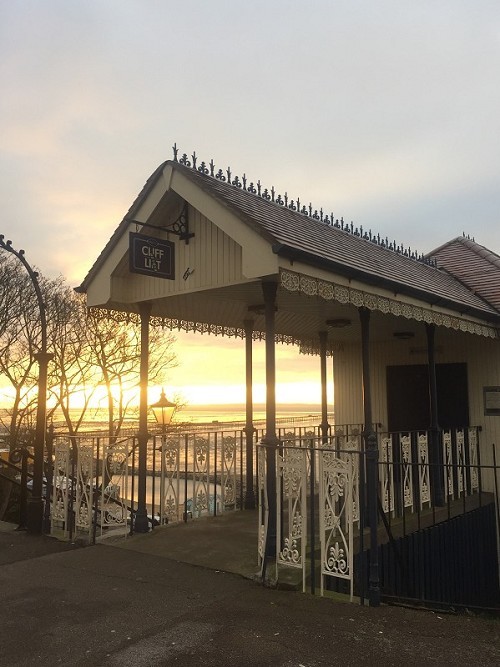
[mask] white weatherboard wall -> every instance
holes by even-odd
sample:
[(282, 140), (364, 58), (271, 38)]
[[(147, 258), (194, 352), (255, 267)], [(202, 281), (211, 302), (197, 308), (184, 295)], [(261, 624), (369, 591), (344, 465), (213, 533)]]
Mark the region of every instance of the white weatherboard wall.
[[(113, 277), (113, 299), (129, 303), (158, 298), (170, 295), (197, 291), (211, 287), (219, 287), (244, 282), (246, 279), (242, 272), (242, 248), (227, 235), (193, 208), (189, 206), (189, 230), (196, 235), (187, 243), (171, 235), (169, 240), (175, 242), (175, 280), (168, 280), (135, 274)], [(195, 269), (185, 280), (184, 272)]]
[[(472, 335), (459, 333), (442, 328), (436, 328), (436, 363), (467, 363), (470, 426), (481, 426), (480, 441), (481, 464), (490, 466), (493, 462), (492, 445), (496, 446), (497, 464), (500, 464), (500, 416), (490, 416), (484, 415), (483, 387), (488, 386), (500, 386), (500, 341)], [(371, 381), (373, 421), (382, 424), (382, 429), (387, 429), (387, 400), (386, 367), (393, 365), (427, 364), (427, 354), (425, 338), (420, 340), (398, 341), (372, 344), (370, 349), (371, 363)], [(363, 423), (361, 344), (346, 344), (334, 354), (335, 400), (335, 422), (338, 424)], [(484, 477), (485, 487), (492, 489), (493, 477), (491, 474)]]

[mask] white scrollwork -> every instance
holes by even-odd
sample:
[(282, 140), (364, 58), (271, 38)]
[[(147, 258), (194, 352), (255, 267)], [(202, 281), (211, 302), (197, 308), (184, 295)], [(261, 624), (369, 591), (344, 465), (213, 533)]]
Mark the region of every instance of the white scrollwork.
[(377, 310), (378, 310), (383, 313), (386, 314), (390, 312), (390, 303), (389, 299), (381, 297), (377, 297)]
[(277, 526), (278, 544), (277, 563), (302, 569), (303, 581), (303, 586), (305, 590), (305, 547), (307, 539), (306, 502), (307, 493), (306, 489), (307, 459), (310, 450), (292, 446), (282, 448), (282, 454), (277, 454), (277, 467), (279, 488), (282, 492), (277, 494)]
[(479, 487), (478, 464), (478, 449), (477, 428), (468, 428), (469, 455), (470, 475), (471, 481), (471, 487), (472, 491), (476, 491)]
[(222, 490), (222, 510), (232, 509), (236, 509), (236, 443), (237, 445), (236, 434), (223, 436), (222, 443), (222, 472), (221, 476)]
[(400, 438), (399, 440), (403, 473), (403, 501), (404, 507), (409, 507), (413, 508), (413, 485), (411, 463), (412, 463), (411, 448), (411, 439), (409, 435), (400, 434)]
[(318, 292), (318, 287), (317, 280), (301, 274), (300, 279), (300, 285), (301, 291), (305, 294), (309, 296), (315, 296)]
[(329, 571), (334, 574), (338, 574), (347, 575), (349, 572), (349, 565), (346, 556), (346, 552), (344, 548), (340, 547), (339, 542), (335, 542), (335, 544), (329, 548), (326, 566)]
[(300, 291), (309, 296), (319, 296), (326, 300), (335, 300), (342, 304), (350, 303), (357, 307), (364, 306), (372, 310), (378, 310), (386, 314), (391, 313), (396, 316), (446, 327), (455, 329), (491, 338), (497, 338), (498, 334), (495, 328), (439, 312), (429, 308), (409, 304), (403, 301), (375, 295), (368, 292), (321, 280), (302, 274), (282, 269), (280, 273), (281, 277), (281, 286), (290, 291)]
[(365, 292), (364, 297), (364, 306), (370, 310), (377, 310), (378, 306), (378, 298), (374, 295)]
[(318, 295), (326, 300), (333, 300), (335, 297), (335, 291), (334, 287), (331, 283), (327, 283), (319, 280), (318, 285)]
[(394, 498), (393, 467), (392, 438), (390, 434), (385, 437), (381, 437), (380, 444), (380, 459), (381, 461), (380, 472), (381, 498), (382, 496), (383, 509), (385, 513), (394, 512), (395, 507)]
[(344, 456), (335, 456), (335, 452), (320, 452), (319, 465), (321, 482), (319, 491), (320, 511), (320, 534), (321, 556), (321, 589), (323, 593), (323, 580), (325, 576), (336, 577), (350, 580), (351, 596), (353, 591), (353, 487), (352, 483), (353, 467), (353, 457), (346, 460)]
[(180, 460), (181, 442), (179, 438), (172, 437), (162, 443), (161, 475), (160, 496), (160, 523), (173, 523), (179, 521), (182, 516), (182, 510), (180, 500)]
[(348, 288), (344, 286), (334, 285), (334, 291), (335, 299), (340, 303), (345, 304), (349, 303), (350, 299), (350, 293)]
[(287, 271), (281, 271), (281, 283), (282, 287), (283, 287), (289, 291), (300, 291), (300, 283), (299, 274)]
[(61, 530), (65, 531), (69, 528), (68, 523), (69, 498), (71, 491), (70, 476), (71, 462), (70, 464), (71, 452), (71, 448), (69, 442), (56, 442), (54, 446), (53, 496), (53, 501), (51, 507), (51, 530)]
[(428, 448), (428, 437), (427, 433), (418, 433), (419, 475), (420, 503), (421, 508), (427, 502), (430, 508), (431, 503), (429, 471)]
[(447, 495), (452, 498), (454, 497), (453, 476), (452, 442), (451, 431), (443, 431), (443, 439), (444, 461), (444, 478), (445, 488), (447, 491)]
[(298, 540), (294, 538), (292, 539), (288, 538), (284, 538), (284, 548), (280, 551), (279, 558), (280, 563), (286, 563), (296, 565), (300, 565), (301, 559), (300, 552), (298, 548)]
[(464, 471), (465, 459), (465, 435), (463, 429), (456, 430), (456, 452), (457, 474), (458, 496), (464, 493), (465, 487)]
[(363, 292), (359, 290), (351, 289), (350, 292), (350, 299), (351, 303), (357, 307), (360, 307), (364, 305), (364, 294)]
[(283, 459), (284, 463), (282, 467), (283, 469), (283, 488), (285, 496), (289, 497), (297, 494), (298, 492), (301, 481), (304, 458), (303, 453), (300, 449), (286, 448)]

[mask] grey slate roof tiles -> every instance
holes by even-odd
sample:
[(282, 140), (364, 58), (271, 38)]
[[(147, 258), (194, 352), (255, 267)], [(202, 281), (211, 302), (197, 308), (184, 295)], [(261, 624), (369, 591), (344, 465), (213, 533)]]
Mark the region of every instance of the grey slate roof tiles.
[[(124, 219), (111, 238), (78, 290), (85, 291), (88, 284), (111, 250), (115, 241), (129, 227), (129, 222), (156, 182), (161, 176), (166, 165), (171, 165), (233, 212), (256, 232), (268, 240), (279, 254), (296, 257), (313, 266), (322, 266), (347, 277), (354, 277), (369, 284), (390, 287), (394, 292), (415, 296), (431, 304), (438, 304), (450, 307), (459, 312), (472, 314), (490, 321), (500, 321), (500, 289), (475, 289), (473, 285), (469, 286), (458, 266), (460, 262), (451, 261), (450, 251), (445, 271), (410, 258), (318, 220), (265, 199), (257, 195), (173, 161), (167, 161), (158, 167), (149, 178)], [(484, 248), (487, 262), (492, 253)], [(445, 256), (442, 252), (439, 261)]]
[(500, 256), (472, 240), (464, 237), (458, 237), (428, 254), (436, 259), (439, 267), (451, 273), (461, 281), (473, 292), (479, 295), (493, 305), (496, 309), (500, 309)]
[(448, 273), (378, 245), (370, 241), (264, 199), (256, 195), (183, 166), (172, 163), (207, 192), (214, 196), (268, 238), (275, 242), (309, 255), (312, 264), (327, 262), (340, 268), (340, 273), (362, 276), (372, 284), (387, 282), (403, 293), (417, 293), (431, 303), (453, 304), (464, 312), (471, 308), (486, 315), (500, 315), (496, 309)]

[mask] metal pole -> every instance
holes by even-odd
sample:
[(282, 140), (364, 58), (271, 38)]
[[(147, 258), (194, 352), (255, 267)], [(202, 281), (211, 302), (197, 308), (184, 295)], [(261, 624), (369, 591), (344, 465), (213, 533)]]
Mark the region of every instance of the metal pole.
[(368, 597), (370, 606), (380, 606), (380, 599), (377, 522), (378, 498), (378, 448), (377, 437), (373, 429), (372, 417), (369, 340), (370, 311), (362, 306), (359, 310), (362, 336), (362, 362), (363, 384), (364, 430), (366, 461), (366, 469), (368, 516), (370, 531), (370, 560)]
[(244, 509), (255, 509), (256, 505), (254, 487), (254, 468), (253, 445), (254, 430), (253, 419), (253, 393), (252, 340), (254, 321), (249, 319), (244, 321), (245, 335), (246, 386), (246, 418), (245, 427), (246, 453), (246, 486), (244, 504)]
[(25, 251), (21, 249), (17, 251), (13, 248), (10, 240), (4, 241), (3, 233), (0, 237), (0, 247), (16, 256), (23, 265), (32, 281), (39, 309), (41, 333), (41, 342), (39, 352), (35, 356), (39, 366), (37, 409), (34, 454), (33, 483), (32, 496), (28, 499), (27, 510), (27, 531), (31, 534), (42, 534), (44, 510), (42, 496), (43, 488), (43, 466), (46, 432), (46, 404), (48, 363), (53, 358), (52, 354), (47, 353), (47, 331), (46, 310), (38, 279), (38, 274), (32, 268), (25, 258)]
[(138, 467), (139, 471), (138, 478), (138, 503), (135, 518), (135, 532), (144, 533), (149, 532), (149, 525), (146, 504), (147, 451), (147, 445), (149, 436), (147, 426), (148, 404), (148, 383), (149, 349), (149, 319), (151, 311), (151, 304), (147, 302), (139, 304), (141, 327), (140, 384), (139, 432), (138, 433)]
[(276, 557), (276, 524), (277, 520), (276, 477), (276, 456), (278, 441), (276, 434), (276, 391), (275, 346), (275, 316), (277, 284), (273, 282), (263, 282), (262, 286), (264, 298), (266, 339), (265, 343), (266, 359), (266, 434), (262, 441), (265, 446), (266, 455), (267, 487), (269, 510), (265, 554), (265, 559)]
[(329, 428), (328, 419), (327, 388), (327, 337), (328, 335), (326, 331), (319, 331), (320, 353), (321, 385), (321, 410), (322, 418), (321, 425), (322, 443), (323, 445), (327, 444), (328, 432)]
[(444, 461), (442, 448), (439, 436), (437, 386), (435, 354), (435, 325), (431, 324), (426, 324), (428, 355), (429, 397), (430, 417), (429, 440), (429, 455), (432, 490), (432, 498), (433, 506), (443, 506), (445, 503), (444, 497), (443, 468)]
[(32, 497), (28, 499), (27, 514), (27, 529), (30, 534), (41, 534), (42, 528), (44, 511), (42, 493), (43, 495), (43, 479), (44, 457), (46, 430), (46, 398), (47, 386), (48, 364), (54, 355), (44, 352), (40, 352), (34, 356), (39, 365), (38, 392), (38, 399), (36, 421), (33, 473), (33, 490)]
[(47, 456), (46, 467), (46, 490), (45, 497), (44, 520), (44, 532), (48, 534), (51, 532), (51, 507), (53, 479), (53, 454), (54, 432), (54, 427), (52, 423), (49, 428), (46, 443)]

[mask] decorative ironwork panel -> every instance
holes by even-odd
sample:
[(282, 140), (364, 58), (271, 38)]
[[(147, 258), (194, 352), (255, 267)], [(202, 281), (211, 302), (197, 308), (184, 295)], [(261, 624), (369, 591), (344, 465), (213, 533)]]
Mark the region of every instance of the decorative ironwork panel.
[(465, 478), (464, 474), (465, 468), (465, 434), (463, 429), (459, 429), (455, 431), (456, 441), (456, 460), (457, 482), (457, 494), (459, 498), (465, 492)]
[(319, 464), (321, 481), (319, 496), (320, 509), (319, 513), (320, 527), (321, 561), (321, 594), (323, 594), (324, 580), (325, 576), (349, 580), (351, 599), (353, 594), (353, 487), (352, 482), (353, 460), (347, 461), (340, 458), (333, 452), (321, 451)]
[(478, 437), (476, 427), (468, 428), (468, 443), (470, 474), (470, 483), (472, 492), (478, 490), (479, 486), (478, 463)]
[(269, 509), (266, 478), (266, 451), (264, 447), (257, 447), (257, 466), (258, 488), (258, 515), (259, 519), (258, 530), (258, 558), (259, 566), (263, 565), (266, 548), (267, 529), (268, 525)]
[(341, 459), (352, 465), (352, 470), (351, 475), (353, 491), (352, 494), (352, 519), (355, 523), (360, 521), (360, 499), (359, 476), (359, 451), (361, 451), (361, 434), (350, 434), (343, 442), (343, 450), (340, 456)]
[(129, 515), (127, 507), (128, 489), (128, 461), (131, 448), (131, 441), (127, 439), (117, 442), (104, 444), (102, 454), (104, 475), (102, 481), (106, 480), (107, 484), (100, 496), (100, 522), (101, 530), (105, 527), (122, 526), (126, 528)]
[(305, 563), (305, 554), (307, 538), (307, 466), (308, 450), (294, 447), (284, 447), (281, 452), (277, 451), (277, 473), (278, 477), (277, 492), (277, 564), (302, 569), (304, 591), (306, 574)]
[(411, 436), (400, 434), (399, 439), (402, 473), (402, 484), (403, 506), (405, 508), (413, 508), (413, 490), (412, 467)]
[(444, 466), (444, 483), (447, 495), (453, 499), (454, 497), (453, 472), (452, 440), (452, 436), (451, 431), (447, 430), (443, 432), (443, 444)]
[(209, 478), (210, 472), (210, 448), (209, 437), (195, 436), (192, 442), (193, 452), (193, 483), (192, 514), (193, 518), (198, 517), (209, 512), (210, 508)]
[(418, 450), (418, 456), (419, 492), (420, 497), (419, 499), (421, 509), (426, 502), (430, 508), (431, 504), (430, 479), (428, 441), (428, 436), (427, 432), (419, 432), (417, 442)]
[(180, 461), (181, 441), (180, 437), (171, 437), (162, 442), (161, 474), (160, 483), (160, 523), (172, 523), (180, 520), (182, 514), (179, 494), (180, 492)]
[(74, 508), (75, 514), (75, 528), (85, 531), (90, 531), (92, 523), (92, 509), (93, 495), (94, 473), (94, 449), (93, 444), (85, 444), (79, 441), (77, 446), (76, 477), (76, 481), (75, 504)]
[(223, 511), (236, 509), (236, 473), (237, 451), (237, 444), (236, 435), (223, 435), (222, 441), (221, 460), (221, 480), (222, 508)]
[(380, 450), (380, 483), (383, 511), (386, 513), (395, 511), (394, 492), (393, 456), (392, 437), (390, 433), (386, 436), (381, 437)]
[(53, 491), (51, 509), (51, 530), (57, 528), (65, 531), (69, 531), (69, 506), (70, 494), (72, 490), (72, 485), (70, 481), (71, 459), (71, 447), (69, 442), (56, 442), (54, 448)]

